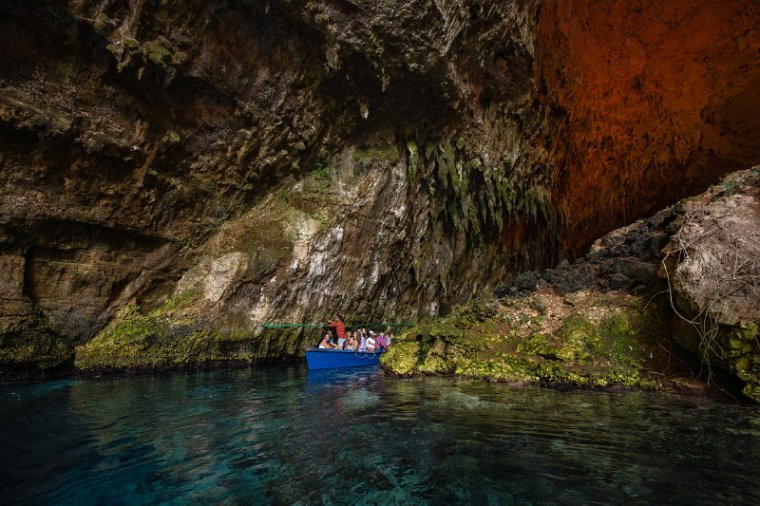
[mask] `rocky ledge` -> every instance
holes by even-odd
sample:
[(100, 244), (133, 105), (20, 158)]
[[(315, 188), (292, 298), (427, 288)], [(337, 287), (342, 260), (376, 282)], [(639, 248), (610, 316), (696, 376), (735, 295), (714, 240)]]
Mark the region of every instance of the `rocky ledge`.
[(734, 173), (699, 196), (683, 200), (649, 218), (617, 230), (596, 241), (584, 258), (541, 272), (528, 272), (494, 294), (455, 309), (450, 316), (421, 323), (401, 336), (383, 360), (384, 368), (399, 374), (448, 374), (479, 377), (515, 383), (534, 383), (592, 388), (654, 388), (701, 389), (726, 371), (741, 380), (744, 395), (760, 401), (760, 346), (757, 341), (760, 318), (760, 169)]

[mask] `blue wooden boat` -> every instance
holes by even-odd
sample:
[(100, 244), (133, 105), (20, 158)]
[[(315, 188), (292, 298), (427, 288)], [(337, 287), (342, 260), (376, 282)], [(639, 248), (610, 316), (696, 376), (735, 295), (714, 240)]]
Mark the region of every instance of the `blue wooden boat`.
[(318, 369), (356, 367), (361, 367), (374, 365), (378, 364), (383, 351), (371, 352), (361, 352), (348, 350), (328, 349), (310, 348), (305, 351), (309, 370)]

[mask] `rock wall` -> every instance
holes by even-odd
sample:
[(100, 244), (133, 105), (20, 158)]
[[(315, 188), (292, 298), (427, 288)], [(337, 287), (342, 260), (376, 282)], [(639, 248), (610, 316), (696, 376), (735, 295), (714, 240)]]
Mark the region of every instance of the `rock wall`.
[(383, 359), (383, 367), (398, 374), (441, 374), (477, 377), (499, 381), (570, 386), (580, 388), (639, 388), (705, 392), (709, 386), (738, 397), (738, 390), (755, 401), (760, 401), (760, 267), (760, 167), (731, 174), (702, 194), (682, 200), (652, 216), (611, 232), (594, 242), (588, 254), (572, 263), (564, 262), (552, 269), (525, 272), (494, 298), (485, 297), (455, 309), (448, 317), (423, 322), (399, 335)]
[(760, 103), (753, 92), (760, 84), (760, 6), (752, 0), (713, 2), (709, 0), (637, 1), (614, 0), (602, 3), (584, 0), (544, 2), (539, 20), (536, 47), (541, 97), (553, 113), (551, 148), (556, 169), (555, 192), (567, 226), (563, 242), (565, 251), (581, 253), (586, 245), (609, 230), (664, 207), (682, 197), (700, 193), (725, 173), (754, 166), (760, 156), (760, 139), (757, 134)]
[(682, 346), (695, 352), (708, 369), (728, 369), (743, 382), (743, 394), (760, 402), (760, 236), (760, 167), (750, 170), (732, 174), (703, 194), (683, 203), (682, 217), (676, 222), (678, 229), (663, 252), (665, 257), (661, 274), (668, 282), (672, 294), (672, 302), (678, 317), (674, 336)]
[[(81, 368), (256, 358), (296, 354), (308, 337), (301, 332), (258, 332), (260, 322), (315, 322), (338, 310), (356, 320), (402, 320), (446, 313), (455, 304), (512, 279), (516, 272), (551, 265), (579, 251), (600, 234), (708, 182), (731, 166), (758, 157), (755, 85), (758, 80), (758, 12), (750, 1), (631, 5), (614, 1), (602, 9), (583, 1), (370, 1), (164, 2), (0, 1), (0, 262), (1, 266), (0, 353), (3, 371), (78, 363)], [(125, 345), (134, 361), (118, 362)]]

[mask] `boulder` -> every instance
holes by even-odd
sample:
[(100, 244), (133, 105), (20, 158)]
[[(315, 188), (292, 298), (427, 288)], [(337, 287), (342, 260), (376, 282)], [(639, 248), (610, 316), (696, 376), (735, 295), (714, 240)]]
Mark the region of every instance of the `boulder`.
[(676, 332), (676, 338), (689, 347), (700, 351), (705, 362), (728, 368), (745, 383), (744, 394), (760, 401), (760, 347), (757, 342), (760, 319), (760, 167), (753, 169), (732, 174), (700, 196), (684, 201), (680, 229), (674, 234), (665, 250), (665, 256), (660, 274), (668, 280), (676, 310), (681, 318), (692, 325), (681, 326), (686, 332)]

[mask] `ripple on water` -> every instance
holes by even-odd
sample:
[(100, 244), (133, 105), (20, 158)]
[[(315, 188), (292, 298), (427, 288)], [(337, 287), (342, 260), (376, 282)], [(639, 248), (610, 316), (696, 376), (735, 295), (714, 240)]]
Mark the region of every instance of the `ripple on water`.
[(760, 409), (648, 393), (562, 392), (441, 378), (401, 379), (385, 376), (379, 369), (307, 372), (300, 366), (74, 380), (0, 387), (0, 419), (4, 421), (0, 439), (4, 458), (0, 464), (0, 489), (5, 500), (35, 503), (77, 504), (162, 503), (349, 504), (429, 504), (452, 503), (505, 504), (713, 503), (760, 504)]

